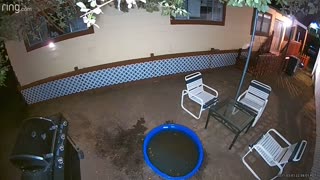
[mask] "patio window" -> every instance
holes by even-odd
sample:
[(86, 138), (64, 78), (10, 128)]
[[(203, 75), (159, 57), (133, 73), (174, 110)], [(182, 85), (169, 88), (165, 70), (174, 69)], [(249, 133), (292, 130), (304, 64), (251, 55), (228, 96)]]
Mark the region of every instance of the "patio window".
[(215, 25), (219, 25), (224, 26), (225, 23), (226, 5), (222, 3), (218, 0), (185, 0), (184, 7), (189, 13), (187, 16), (177, 16), (176, 18), (172, 18), (171, 20), (171, 24), (200, 24)]
[[(93, 28), (93, 27), (88, 28), (86, 24), (82, 21), (84, 20), (78, 16), (74, 18), (70, 18), (65, 21), (64, 24), (65, 24), (62, 28), (59, 24), (59, 22), (55, 22), (56, 25), (52, 25), (51, 23), (47, 23), (46, 18), (40, 15), (42, 13), (39, 13), (39, 16), (33, 21), (29, 23), (29, 29), (25, 37), (24, 38), (25, 46), (28, 52), (42, 47), (48, 45), (49, 42), (57, 42), (72, 38), (73, 38), (84, 35), (94, 33)], [(67, 14), (69, 13), (67, 12), (63, 12)]]
[[(269, 13), (260, 13), (259, 11), (258, 16), (258, 17), (256, 29), (256, 35), (261, 36), (269, 36), (269, 33), (271, 25), (272, 19), (272, 15)], [(252, 23), (251, 34), (252, 34), (254, 22), (254, 15), (253, 17)], [(255, 12), (254, 13), (255, 15)]]

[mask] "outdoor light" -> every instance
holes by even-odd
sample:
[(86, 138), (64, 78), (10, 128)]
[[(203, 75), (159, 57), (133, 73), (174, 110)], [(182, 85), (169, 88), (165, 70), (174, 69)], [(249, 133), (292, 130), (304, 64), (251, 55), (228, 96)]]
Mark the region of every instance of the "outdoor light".
[(251, 44), (247, 43), (243, 45), (242, 48), (243, 49), (247, 49), (251, 46), (249, 45)]
[(55, 46), (56, 45), (52, 42), (51, 42), (48, 44), (49, 48), (54, 48)]
[(317, 23), (313, 22), (310, 24), (310, 28), (314, 29), (318, 29), (319, 27)]
[(286, 20), (284, 24), (285, 24), (286, 27), (291, 27), (292, 25), (292, 21), (293, 20), (289, 19), (287, 20)]

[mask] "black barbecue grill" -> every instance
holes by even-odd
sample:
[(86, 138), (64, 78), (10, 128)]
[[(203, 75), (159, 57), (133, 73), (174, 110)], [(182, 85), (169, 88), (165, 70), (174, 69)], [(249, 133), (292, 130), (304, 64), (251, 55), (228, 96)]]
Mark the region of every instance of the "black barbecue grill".
[(46, 118), (42, 117), (37, 117), (26, 119), (23, 123), (10, 158), (11, 162), (18, 168), (22, 170), (22, 179), (27, 180), (35, 180), (39, 179), (44, 180), (68, 180), (70, 179), (81, 180), (80, 167), (80, 161), (83, 157), (83, 154), (68, 135), (68, 121), (60, 114)]

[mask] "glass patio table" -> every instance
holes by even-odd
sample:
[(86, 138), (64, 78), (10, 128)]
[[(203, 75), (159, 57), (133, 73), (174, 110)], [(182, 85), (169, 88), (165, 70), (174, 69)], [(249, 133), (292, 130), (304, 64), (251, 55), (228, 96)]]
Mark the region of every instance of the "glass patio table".
[(213, 117), (224, 125), (235, 134), (235, 136), (230, 146), (229, 145), (229, 150), (230, 150), (237, 139), (240, 133), (246, 129), (245, 133), (247, 132), (252, 125), (253, 122), (257, 114), (254, 110), (251, 109), (232, 99), (229, 99), (229, 100), (219, 103), (215, 106), (210, 107), (205, 127), (205, 129), (207, 128), (208, 124), (210, 118)]

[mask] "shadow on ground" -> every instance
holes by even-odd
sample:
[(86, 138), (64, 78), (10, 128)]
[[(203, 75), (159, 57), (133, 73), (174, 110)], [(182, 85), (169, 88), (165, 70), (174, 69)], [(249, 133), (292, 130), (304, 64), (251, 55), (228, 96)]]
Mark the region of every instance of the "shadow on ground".
[(106, 131), (102, 128), (98, 131), (97, 136), (96, 148), (98, 156), (102, 158), (108, 158), (111, 162), (118, 170), (123, 171), (129, 178), (134, 179), (138, 179), (142, 177), (140, 170), (144, 162), (143, 163), (142, 145), (143, 147), (144, 134), (147, 129), (144, 125), (145, 121), (142, 117), (132, 128), (128, 129), (124, 129), (120, 126), (112, 132)]

